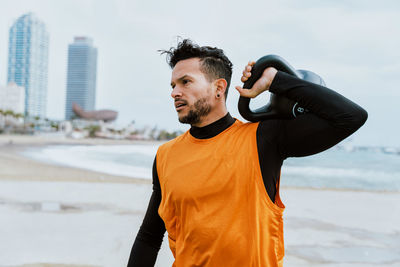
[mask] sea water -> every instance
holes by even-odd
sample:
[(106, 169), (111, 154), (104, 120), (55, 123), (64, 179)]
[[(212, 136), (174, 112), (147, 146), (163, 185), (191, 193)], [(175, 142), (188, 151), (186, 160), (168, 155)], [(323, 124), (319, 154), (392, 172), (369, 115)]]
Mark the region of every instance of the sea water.
[[(281, 185), (297, 187), (362, 190), (383, 191), (400, 191), (400, 153), (385, 153), (385, 149), (374, 147), (353, 147), (349, 149), (339, 146), (335, 146), (323, 152), (311, 156), (286, 159), (283, 163), (281, 177)], [(56, 164), (87, 169), (122, 176), (151, 179), (153, 162), (159, 144), (151, 143), (149, 144), (117, 145), (56, 145), (48, 146), (38, 149), (31, 149), (24, 151), (25, 155), (39, 160)]]
[(349, 151), (340, 146), (336, 146), (323, 152), (310, 156), (298, 158), (289, 158), (285, 160), (282, 169), (282, 185), (301, 187), (326, 188), (381, 191), (400, 191), (400, 154), (390, 154), (384, 153), (382, 149), (374, 147), (353, 148)]

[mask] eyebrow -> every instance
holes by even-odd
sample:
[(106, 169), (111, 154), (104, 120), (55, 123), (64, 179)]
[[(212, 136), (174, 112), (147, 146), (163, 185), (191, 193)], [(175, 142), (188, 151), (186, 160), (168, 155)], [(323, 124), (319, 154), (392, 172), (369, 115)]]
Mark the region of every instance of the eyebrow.
[[(177, 81), (181, 81), (185, 79), (186, 78), (192, 78), (190, 75), (186, 74), (181, 77), (177, 79)], [(174, 87), (175, 83), (173, 82), (170, 83), (171, 87)]]

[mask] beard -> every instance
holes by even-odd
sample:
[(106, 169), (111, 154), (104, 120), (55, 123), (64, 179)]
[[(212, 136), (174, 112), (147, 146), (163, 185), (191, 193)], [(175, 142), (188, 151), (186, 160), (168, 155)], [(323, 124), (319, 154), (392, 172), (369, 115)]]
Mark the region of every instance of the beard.
[(207, 98), (202, 98), (198, 100), (193, 104), (194, 105), (189, 106), (189, 111), (187, 115), (182, 117), (179, 117), (179, 121), (182, 123), (191, 125), (196, 124), (200, 122), (201, 118), (209, 114), (211, 110), (211, 105), (207, 102)]

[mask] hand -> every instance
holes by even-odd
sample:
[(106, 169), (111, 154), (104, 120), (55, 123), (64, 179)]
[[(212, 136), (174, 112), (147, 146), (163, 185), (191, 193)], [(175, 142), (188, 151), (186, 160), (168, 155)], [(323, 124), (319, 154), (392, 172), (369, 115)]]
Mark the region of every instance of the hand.
[[(268, 90), (277, 72), (276, 68), (271, 67), (267, 67), (264, 71), (260, 78), (256, 81), (252, 88), (248, 89), (244, 89), (240, 86), (236, 86), (235, 88), (237, 89), (241, 96), (251, 98), (253, 98), (265, 91)], [(250, 61), (246, 66), (243, 72), (243, 77), (242, 75), (241, 80), (243, 83), (246, 82), (251, 75), (251, 70), (255, 63), (254, 61)]]

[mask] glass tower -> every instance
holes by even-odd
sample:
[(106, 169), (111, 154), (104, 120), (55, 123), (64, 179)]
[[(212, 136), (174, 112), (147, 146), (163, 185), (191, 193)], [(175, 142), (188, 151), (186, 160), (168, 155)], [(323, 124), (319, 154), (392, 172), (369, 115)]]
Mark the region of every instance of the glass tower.
[(11, 27), (9, 31), (9, 46), (8, 69), (8, 82), (15, 82), (16, 84), (25, 88), (25, 115), (46, 117), (47, 91), (48, 59), (49, 36), (44, 23), (37, 18), (34, 14), (28, 13), (18, 18)]
[(95, 106), (96, 88), (97, 51), (97, 48), (94, 47), (92, 39), (87, 37), (74, 37), (74, 43), (70, 44), (68, 50), (68, 59), (67, 82), (67, 93), (66, 102), (65, 119), (70, 120), (74, 114), (72, 110), (72, 104), (76, 103), (85, 110), (94, 110)]

